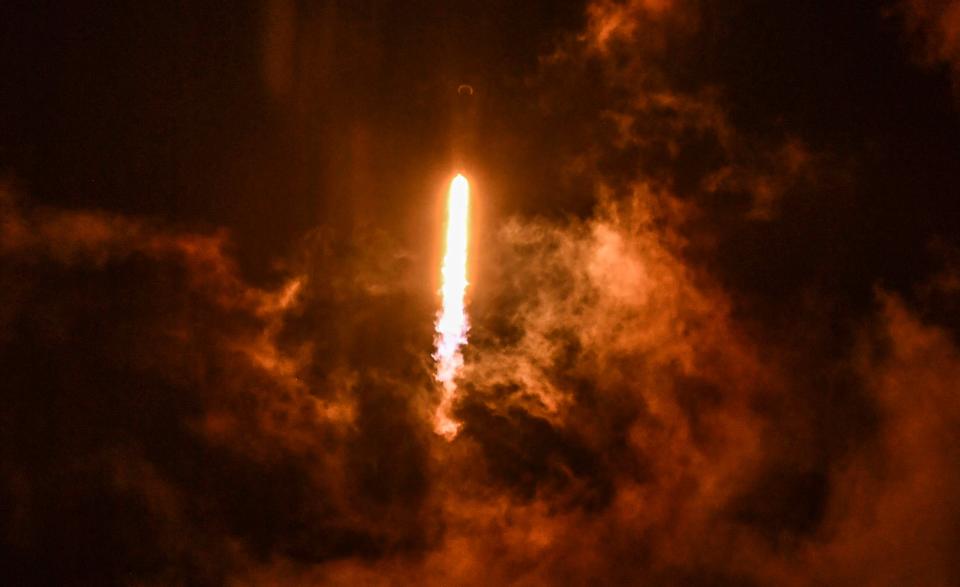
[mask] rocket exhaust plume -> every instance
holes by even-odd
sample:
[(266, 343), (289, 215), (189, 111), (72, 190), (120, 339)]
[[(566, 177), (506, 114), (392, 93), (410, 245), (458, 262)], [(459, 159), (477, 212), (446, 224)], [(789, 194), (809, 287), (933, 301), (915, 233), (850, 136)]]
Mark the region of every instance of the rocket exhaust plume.
[(456, 378), (463, 365), (461, 346), (466, 343), (469, 326), (465, 309), (465, 291), (468, 284), (466, 276), (469, 206), (469, 183), (463, 175), (458, 174), (452, 181), (449, 189), (446, 240), (446, 248), (442, 268), (442, 306), (436, 323), (435, 352), (433, 356), (437, 363), (436, 379), (442, 384), (442, 397), (433, 420), (435, 432), (450, 440), (454, 439), (461, 425), (453, 420), (450, 413), (456, 393)]

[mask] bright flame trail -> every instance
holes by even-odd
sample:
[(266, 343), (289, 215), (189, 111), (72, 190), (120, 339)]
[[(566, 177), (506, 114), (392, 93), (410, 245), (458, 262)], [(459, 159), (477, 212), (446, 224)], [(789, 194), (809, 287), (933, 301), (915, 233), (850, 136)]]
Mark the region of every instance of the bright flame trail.
[(443, 391), (442, 399), (434, 418), (434, 430), (451, 441), (456, 435), (460, 426), (450, 415), (456, 389), (455, 378), (463, 366), (463, 358), (460, 348), (466, 343), (469, 326), (464, 305), (465, 291), (468, 284), (466, 275), (469, 205), (469, 184), (464, 176), (458, 174), (452, 181), (449, 189), (446, 249), (442, 269), (442, 308), (437, 319), (434, 358), (437, 362), (436, 379), (442, 383)]

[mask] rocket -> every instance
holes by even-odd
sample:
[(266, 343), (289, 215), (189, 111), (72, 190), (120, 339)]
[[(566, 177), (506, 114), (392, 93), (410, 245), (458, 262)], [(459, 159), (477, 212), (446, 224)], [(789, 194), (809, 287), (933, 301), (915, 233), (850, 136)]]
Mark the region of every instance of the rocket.
[(472, 162), (475, 151), (476, 143), (478, 108), (478, 98), (476, 89), (471, 85), (462, 82), (456, 88), (452, 113), (452, 135), (451, 139), (452, 161), (455, 171), (466, 174)]
[(435, 324), (435, 343), (436, 379), (442, 384), (440, 400), (433, 417), (434, 431), (449, 441), (456, 437), (461, 426), (454, 416), (454, 409), (457, 399), (457, 379), (464, 366), (463, 346), (467, 344), (469, 325), (466, 304), (468, 239), (470, 210), (470, 184), (466, 177), (471, 171), (477, 125), (477, 112), (476, 93), (473, 86), (462, 83), (457, 86), (451, 113), (451, 153), (455, 176), (450, 183), (447, 206), (446, 247), (441, 270), (442, 282), (441, 290), (442, 306)]

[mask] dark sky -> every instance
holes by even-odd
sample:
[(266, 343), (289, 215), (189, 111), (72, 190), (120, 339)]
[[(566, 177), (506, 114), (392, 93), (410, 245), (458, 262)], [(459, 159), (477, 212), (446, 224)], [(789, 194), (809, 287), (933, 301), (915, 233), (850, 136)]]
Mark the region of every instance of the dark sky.
[[(14, 585), (890, 585), (960, 585), (960, 347), (960, 1), (790, 2), (668, 0), (349, 2), (348, 1), (6, 2), (0, 11), (0, 583)], [(463, 427), (451, 442), (434, 433), (431, 418), (440, 394), (432, 354), (446, 184), (460, 170), (474, 186), (468, 300), (471, 330), (453, 414)]]

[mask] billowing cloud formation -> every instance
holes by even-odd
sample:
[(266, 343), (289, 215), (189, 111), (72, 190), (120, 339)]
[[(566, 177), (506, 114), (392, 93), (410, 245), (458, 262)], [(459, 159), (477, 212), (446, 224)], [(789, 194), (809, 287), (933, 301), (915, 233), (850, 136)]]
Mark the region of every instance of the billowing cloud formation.
[[(479, 211), (471, 271), (471, 332), (455, 415), (464, 425), (452, 443), (432, 433), (431, 417), (438, 395), (430, 358), (436, 302), (429, 277), (437, 271), (421, 229), (437, 225), (408, 211), (417, 207), (370, 171), (376, 162), (413, 157), (389, 148), (412, 142), (410, 117), (365, 95), (355, 121), (310, 111), (317, 95), (335, 112), (349, 112), (350, 89), (334, 91), (326, 81), (362, 82), (385, 61), (378, 45), (359, 42), (381, 22), (327, 3), (316, 14), (295, 2), (267, 2), (254, 70), (262, 79), (265, 98), (284, 118), (332, 136), (326, 216), (294, 238), (269, 271), (251, 261), (249, 226), (216, 229), (103, 207), (43, 205), (12, 187), (0, 191), (0, 353), (5, 379), (0, 398), (0, 500), (0, 566), (14, 584), (239, 585), (631, 585), (950, 585), (960, 580), (953, 552), (960, 520), (955, 383), (960, 373), (955, 323), (956, 249), (937, 180), (950, 184), (949, 156), (917, 149), (909, 131), (899, 129), (897, 151), (888, 151), (885, 110), (870, 111), (847, 126), (822, 114), (818, 82), (796, 75), (794, 106), (738, 69), (744, 54), (759, 68), (799, 64), (737, 49), (735, 40), (791, 30), (805, 15), (690, 2), (597, 0), (584, 7), (576, 31), (559, 31), (518, 85), (507, 79), (484, 107), (492, 118), (489, 153), (477, 155)], [(329, 37), (363, 51), (346, 55), (323, 44)], [(306, 77), (311, 63), (325, 64), (318, 77)], [(498, 85), (478, 83), (478, 98)]]

